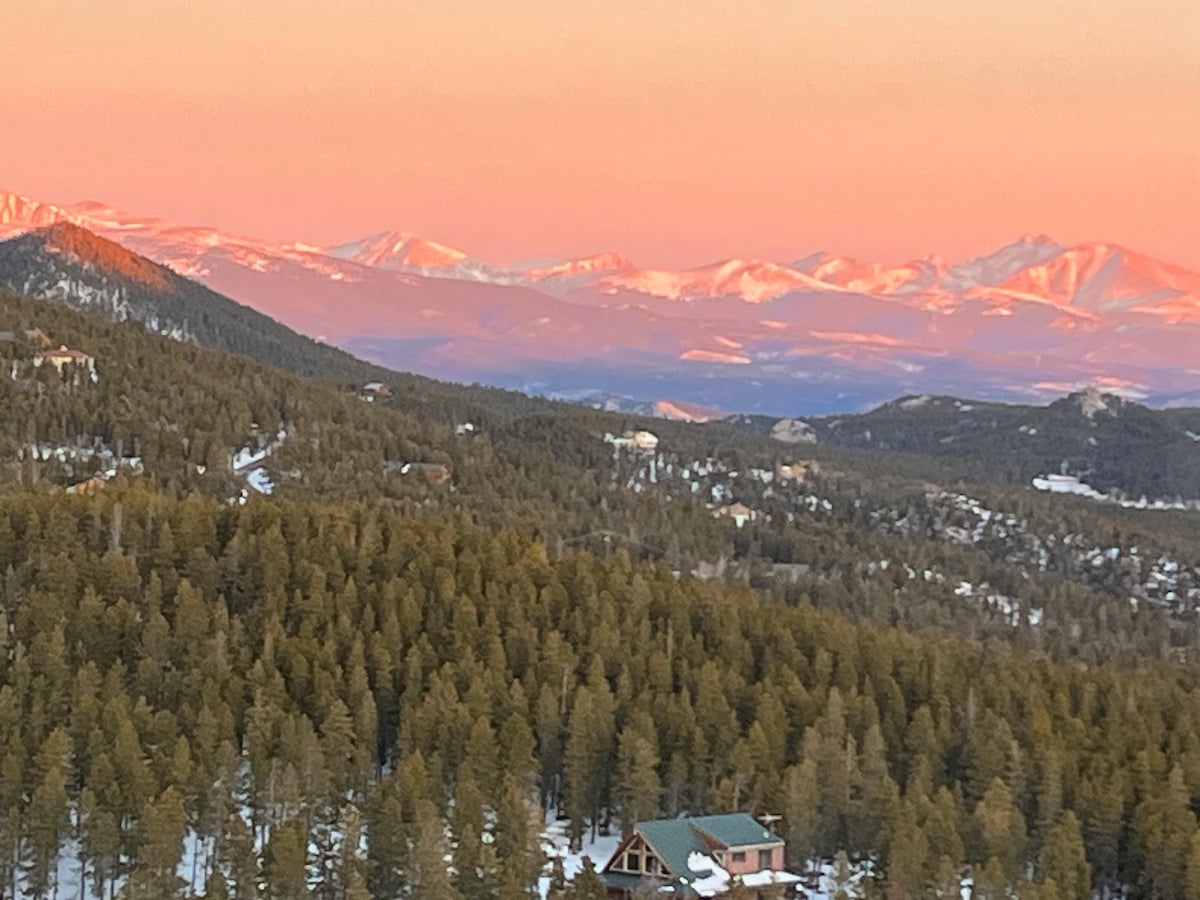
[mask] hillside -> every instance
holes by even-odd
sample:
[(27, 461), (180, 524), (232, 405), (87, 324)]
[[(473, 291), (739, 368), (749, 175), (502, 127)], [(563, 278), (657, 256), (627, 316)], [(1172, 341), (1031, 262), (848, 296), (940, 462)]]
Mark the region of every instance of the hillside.
[[(1095, 389), (1073, 394), (1044, 406), (1004, 404), (942, 396), (907, 396), (863, 414), (804, 418), (813, 439), (823, 446), (917, 454), (936, 459), (947, 470), (966, 480), (1028, 485), (1038, 476), (1070, 474), (1104, 493), (1112, 491), (1129, 498), (1200, 499), (1200, 444), (1196, 410), (1156, 410)], [(739, 418), (740, 426), (753, 433), (768, 434), (777, 422), (760, 418)]]
[[(821, 606), (858, 619), (891, 621), (914, 631), (936, 630), (999, 638), (1058, 657), (1116, 661), (1132, 654), (1168, 655), (1190, 644), (1200, 603), (1200, 546), (1177, 533), (1161, 534), (1111, 511), (1024, 490), (1013, 496), (981, 484), (969, 491), (976, 509), (994, 510), (991, 526), (965, 523), (957, 475), (935, 458), (816, 446), (799, 451), (724, 423), (667, 422), (561, 404), (493, 412), (472, 388), (399, 386), (368, 404), (350, 387), (304, 380), (242, 358), (149, 333), (137, 323), (112, 323), (43, 301), (2, 297), (0, 329), (20, 333), (32, 328), (95, 359), (95, 379), (30, 364), (35, 349), (14, 341), (0, 345), (13, 378), (0, 381), (0, 400), (10, 412), (0, 425), (0, 483), (11, 489), (100, 490), (140, 481), (176, 496), (199, 494), (235, 504), (268, 492), (281, 498), (361, 501), (432, 510), (518, 531), (558, 552), (581, 551), (663, 562), (679, 573), (753, 586), (780, 601)], [(651, 454), (604, 439), (646, 427), (661, 438)], [(1089, 558), (1116, 548), (1121, 566), (1090, 567)], [(914, 575), (897, 583), (890, 565), (904, 565)], [(733, 518), (740, 503), (750, 513)]]
[(93, 312), (113, 321), (140, 321), (148, 330), (184, 342), (233, 353), (301, 376), (357, 385), (378, 382), (407, 391), (410, 399), (424, 398), (450, 410), (461, 404), (482, 405), (496, 415), (509, 416), (556, 409), (558, 404), (511, 391), (477, 385), (450, 386), (407, 371), (396, 371), (363, 360), (337, 348), (294, 331), (278, 321), (79, 226), (63, 220), (43, 228), (0, 243), (0, 286), (22, 295), (61, 302), (80, 311)]
[(76, 309), (94, 311), (116, 321), (134, 320), (143, 323), (148, 330), (180, 340), (242, 355), (305, 376), (356, 382), (395, 377), (395, 373), (363, 362), (341, 350), (303, 336), (276, 321), (76, 225), (61, 222), (0, 243), (0, 285), (22, 295), (65, 303)]
[[(1176, 832), (1149, 831), (1146, 818), (1174, 795), (1156, 787), (1191, 777), (1187, 754), (1170, 750), (1146, 764), (1145, 782), (1114, 782), (1113, 770), (1143, 746), (1192, 747), (1196, 722), (1134, 715), (1154, 698), (1195, 709), (1194, 648), (1200, 637), (1200, 548), (1191, 513), (1169, 527), (1142, 514), (987, 484), (929, 483), (943, 459), (869, 449), (787, 445), (729, 422), (698, 424), (538, 402), (490, 412), (477, 389), (411, 382), (365, 403), (356, 386), (321, 382), (63, 305), (0, 293), (0, 350), (8, 377), (0, 380), (0, 568), (0, 754), (0, 841), (21, 842), (21, 856), (0, 855), (5, 895), (34, 896), (53, 887), (125, 888), (133, 896), (243, 896), (252, 881), (291, 885), (289, 896), (400, 896), (404, 884), (431, 885), (429, 897), (499, 896), (500, 885), (551, 882), (534, 821), (561, 810), (561, 828), (580, 841), (604, 823), (697, 809), (782, 810), (794, 865), (842, 851), (879, 860), (878, 887), (921, 884), (928, 870), (1012, 885), (1055, 836), (1039, 823), (1069, 809), (1097, 884), (1171, 878), (1139, 856), (1109, 849), (1138, 841), (1177, 868)], [(990, 863), (999, 846), (972, 823), (1009, 806), (1016, 811), (1007, 866)], [(61, 343), (91, 358), (56, 370), (44, 356)], [(414, 850), (416, 836), (445, 833), (454, 845)], [(1105, 820), (1099, 790), (1132, 812)], [(845, 798), (820, 787), (840, 772), (849, 780)], [(956, 844), (931, 812), (964, 825)], [(344, 836), (358, 833), (365, 854), (349, 853)], [(890, 842), (919, 833), (925, 849)]]

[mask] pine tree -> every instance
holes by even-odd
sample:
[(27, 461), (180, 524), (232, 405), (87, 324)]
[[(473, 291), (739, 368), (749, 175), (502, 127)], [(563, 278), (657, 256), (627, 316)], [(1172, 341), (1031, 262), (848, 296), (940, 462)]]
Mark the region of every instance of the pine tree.
[(143, 839), (139, 855), (139, 866), (129, 880), (127, 891), (131, 900), (149, 900), (179, 896), (185, 884), (177, 875), (186, 827), (186, 817), (182, 795), (174, 787), (169, 787), (148, 803), (141, 818)]
[(655, 818), (658, 812), (661, 787), (657, 769), (659, 764), (657, 744), (652, 721), (643, 713), (640, 717), (636, 716), (622, 731), (618, 742), (615, 798), (617, 815), (624, 829), (629, 829), (637, 822)]
[(975, 809), (974, 816), (979, 845), (976, 859), (981, 860), (997, 860), (1005, 877), (1013, 883), (1022, 875), (1025, 857), (1026, 830), (1023, 818), (1014, 805), (1011, 792), (1003, 781), (996, 777), (991, 784)]
[(799, 869), (807, 866), (817, 853), (818, 810), (816, 801), (817, 795), (817, 769), (814, 760), (807, 760), (788, 769), (785, 782), (784, 820), (786, 827), (786, 849), (789, 867)]
[(450, 850), (445, 833), (445, 823), (433, 803), (427, 800), (420, 800), (415, 811), (415, 840), (411, 853), (411, 860), (406, 881), (409, 895), (430, 900), (461, 900), (462, 896), (452, 882), (447, 865)]
[(36, 897), (47, 894), (54, 885), (60, 848), (68, 825), (68, 801), (66, 781), (70, 760), (69, 744), (66, 730), (59, 728), (50, 733), (42, 744), (35, 761), (35, 769), (41, 779), (34, 791), (26, 817), (26, 827), (30, 838), (28, 846), (30, 857), (25, 873), (29, 889)]
[(571, 821), (571, 839), (575, 847), (580, 846), (585, 824), (590, 820), (594, 837), (598, 827), (612, 741), (611, 701), (606, 688), (583, 685), (578, 689), (569, 722), (565, 754), (566, 811)]
[(927, 797), (920, 801), (919, 818), (928, 843), (931, 858), (935, 860), (945, 857), (958, 866), (964, 861), (966, 852), (962, 835), (965, 830), (956, 796), (945, 786), (937, 789), (932, 798)]
[(307, 862), (307, 830), (304, 822), (298, 819), (290, 819), (273, 827), (265, 851), (265, 878), (269, 900), (303, 900), (309, 896)]
[(409, 860), (408, 845), (410, 828), (405, 821), (405, 810), (401, 802), (396, 777), (384, 779), (368, 799), (366, 806), (366, 831), (368, 839), (367, 864), (367, 885), (372, 895), (381, 898), (400, 897), (405, 881), (405, 875)]
[(1196, 828), (1196, 819), (1190, 808), (1190, 798), (1181, 767), (1176, 764), (1171, 770), (1165, 785), (1155, 785), (1153, 793), (1145, 797), (1135, 811), (1132, 826), (1134, 843), (1142, 862), (1142, 873), (1147, 888), (1156, 896), (1171, 897), (1185, 881), (1190, 843)]
[(983, 864), (972, 869), (973, 884), (972, 889), (972, 897), (981, 900), (1007, 900), (1011, 897), (1014, 880), (1005, 870), (1004, 865), (999, 859), (992, 857)]
[(233, 811), (224, 824), (222, 836), (218, 852), (218, 864), (225, 869), (231, 897), (235, 900), (253, 900), (259, 896), (259, 870), (258, 859), (254, 851), (254, 837), (252, 829), (239, 812)]
[(890, 836), (888, 828), (899, 802), (900, 790), (888, 771), (886, 748), (880, 727), (876, 724), (870, 727), (865, 735), (858, 767), (859, 776), (851, 811), (849, 841), (851, 848), (864, 855), (871, 853), (886, 855)]
[(572, 900), (606, 900), (607, 894), (603, 880), (597, 872), (591, 859), (585, 856), (583, 859), (582, 868), (572, 881), (567, 895)]
[(79, 834), (81, 862), (90, 873), (94, 894), (98, 897), (107, 896), (106, 887), (116, 875), (119, 860), (121, 835), (117, 820), (111, 811), (102, 807), (95, 793), (86, 786), (81, 792), (79, 802)]
[(1200, 831), (1197, 831), (1192, 837), (1190, 844), (1187, 866), (1185, 876), (1185, 886), (1182, 900), (1200, 900)]
[(1072, 811), (1067, 811), (1061, 816), (1059, 822), (1050, 830), (1042, 855), (1041, 868), (1046, 880), (1053, 880), (1059, 896), (1065, 900), (1088, 900), (1092, 896), (1091, 869), (1087, 861), (1082, 834), (1078, 820)]
[(852, 737), (848, 734), (844, 704), (841, 692), (836, 686), (830, 689), (825, 713), (804, 733), (804, 759), (813, 761), (816, 767), (817, 789), (816, 798), (818, 813), (817, 850), (820, 855), (830, 855), (845, 844), (850, 811), (851, 785), (858, 780), (857, 760)]
[(927, 891), (929, 896), (941, 900), (960, 900), (962, 892), (960, 868), (957, 861), (946, 855), (937, 856), (929, 877)]
[(893, 838), (887, 862), (887, 873), (888, 896), (897, 900), (915, 899), (923, 895), (928, 871), (929, 855), (928, 841), (917, 820), (914, 800), (905, 795), (898, 807), (896, 819), (891, 828)]
[(514, 774), (506, 777), (501, 787), (501, 796), (496, 812), (494, 848), (498, 862), (498, 896), (503, 900), (517, 900), (535, 895), (537, 882), (545, 861), (540, 845), (541, 811), (526, 779)]
[(494, 872), (488, 870), (484, 857), (484, 817), (482, 793), (470, 776), (460, 776), (452, 813), (453, 853), (453, 863), (455, 870), (455, 886), (466, 900), (483, 900), (494, 895)]

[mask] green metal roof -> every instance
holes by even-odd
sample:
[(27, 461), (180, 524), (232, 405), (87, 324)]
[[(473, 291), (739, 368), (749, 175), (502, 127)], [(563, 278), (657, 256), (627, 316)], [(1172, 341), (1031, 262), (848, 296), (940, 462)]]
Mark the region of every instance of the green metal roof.
[(740, 846), (764, 844), (781, 843), (782, 839), (746, 813), (732, 813), (721, 815), (703, 816), (684, 820), (726, 846)]
[(696, 873), (690, 871), (687, 864), (689, 854), (694, 852), (708, 855), (710, 851), (692, 825), (689, 819), (659, 820), (639, 823), (635, 828), (659, 855), (663, 863), (673, 876), (693, 879)]

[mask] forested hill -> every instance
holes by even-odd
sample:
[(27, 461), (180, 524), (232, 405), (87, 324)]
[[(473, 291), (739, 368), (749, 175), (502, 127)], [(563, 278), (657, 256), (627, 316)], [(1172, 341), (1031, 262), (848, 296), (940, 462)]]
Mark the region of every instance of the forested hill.
[[(953, 632), (981, 639), (995, 637), (1057, 658), (1109, 663), (1186, 654), (1200, 628), (1200, 541), (1186, 519), (1173, 528), (1093, 505), (980, 486), (937, 488), (894, 467), (888, 453), (821, 450), (821, 464), (771, 439), (741, 435), (731, 426), (654, 422), (564, 405), (522, 414), (517, 403), (500, 413), (478, 404), (471, 390), (418, 381), (365, 403), (356, 385), (310, 382), (246, 359), (148, 333), (137, 323), (116, 324), (41, 301), (0, 296), (0, 331), (41, 330), (54, 345), (65, 344), (94, 358), (96, 374), (31, 365), (37, 348), (22, 340), (0, 342), (0, 360), (13, 377), (0, 379), (0, 401), (9, 413), (0, 420), (0, 486), (13, 490), (94, 491), (142, 481), (174, 497), (195, 493), (237, 504), (266, 491), (278, 497), (377, 502), (405, 509), (426, 509), (519, 531), (558, 553), (581, 550), (661, 561), (678, 573), (751, 585), (780, 602), (816, 605), (856, 619), (893, 622), (913, 631)], [(654, 428), (662, 440), (653, 454), (620, 449), (603, 438), (636, 427)], [(748, 513), (740, 523), (728, 514), (740, 504)]]
[(149, 330), (243, 356), (305, 376), (342, 381), (396, 380), (401, 375), (362, 361), (343, 351), (293, 331), (277, 321), (71, 223), (59, 223), (0, 243), (0, 284), (19, 294), (56, 301), (119, 321), (132, 320), (144, 323)]
[[(214, 496), (236, 495), (239, 481), (232, 470), (233, 456), (243, 449), (257, 451), (277, 440), (280, 431), (292, 436), (302, 424), (312, 427), (288, 448), (302, 460), (321, 456), (319, 444), (325, 433), (341, 430), (358, 444), (372, 444), (381, 469), (385, 456), (422, 457), (434, 428), (394, 411), (369, 417), (351, 388), (305, 381), (250, 359), (147, 333), (139, 324), (115, 324), (98, 315), (83, 315), (62, 305), (0, 293), (0, 330), (18, 336), (0, 343), (7, 378), (0, 379), (0, 398), (6, 413), (0, 424), (1, 481), (17, 486), (44, 482), (64, 488), (109, 469), (138, 469), (162, 487), (177, 492), (199, 490)], [(94, 374), (77, 365), (61, 374), (52, 365), (33, 365), (47, 340), (51, 347), (64, 345), (94, 359)], [(334, 465), (339, 435), (329, 433), (324, 458)], [(33, 329), (45, 336), (33, 342), (22, 336)]]
[[(810, 438), (826, 446), (918, 454), (934, 458), (957, 477), (973, 481), (1002, 481), (1026, 485), (1036, 476), (1070, 473), (1103, 492), (1114, 490), (1128, 497), (1200, 499), (1200, 409), (1157, 410), (1093, 389), (1069, 395), (1046, 406), (1014, 405), (943, 396), (908, 396), (886, 404), (866, 413), (805, 419), (794, 427), (803, 429)], [(748, 431), (767, 434), (778, 422), (757, 417), (738, 417), (735, 421)]]

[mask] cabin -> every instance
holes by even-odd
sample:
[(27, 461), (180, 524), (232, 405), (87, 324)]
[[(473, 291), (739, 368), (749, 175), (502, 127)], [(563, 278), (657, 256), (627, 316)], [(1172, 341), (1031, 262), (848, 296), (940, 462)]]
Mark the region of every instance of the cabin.
[(451, 470), (445, 465), (433, 463), (389, 461), (385, 463), (384, 470), (385, 474), (397, 473), (403, 476), (414, 476), (421, 477), (428, 483), (432, 485), (442, 485), (451, 479)]
[(742, 503), (738, 502), (720, 508), (714, 511), (713, 516), (732, 519), (738, 528), (742, 527), (748, 522), (756, 521), (759, 515), (757, 511), (748, 507)]
[(105, 487), (105, 480), (99, 476), (93, 476), (83, 481), (69, 486), (65, 489), (67, 494), (78, 494), (91, 495)]
[(776, 477), (780, 482), (797, 481), (802, 482), (811, 474), (819, 474), (821, 465), (816, 461), (798, 461), (788, 464), (780, 464), (776, 466), (775, 473)]
[(370, 382), (363, 385), (359, 391), (359, 397), (365, 401), (372, 402), (377, 398), (381, 398), (390, 396), (391, 390), (389, 386), (380, 382)]
[(33, 362), (35, 366), (41, 366), (47, 364), (52, 365), (61, 374), (67, 366), (76, 366), (91, 372), (95, 372), (95, 361), (93, 357), (81, 351), (70, 349), (63, 344), (56, 350), (45, 350), (34, 357)]
[(742, 886), (751, 895), (791, 896), (800, 877), (785, 870), (785, 841), (747, 813), (728, 814), (642, 822), (635, 825), (631, 834), (623, 840), (601, 872), (608, 896), (614, 898), (628, 898), (647, 888), (677, 898), (717, 898), (727, 896), (734, 886)]
[(624, 450), (631, 450), (643, 453), (653, 453), (657, 450), (659, 443), (659, 437), (651, 432), (643, 430), (629, 431), (618, 437), (610, 433), (605, 434), (604, 440), (613, 446), (615, 451)]
[(658, 436), (648, 431), (643, 430), (635, 432), (631, 435), (634, 448), (639, 451), (646, 452), (653, 452), (658, 449), (659, 440)]

